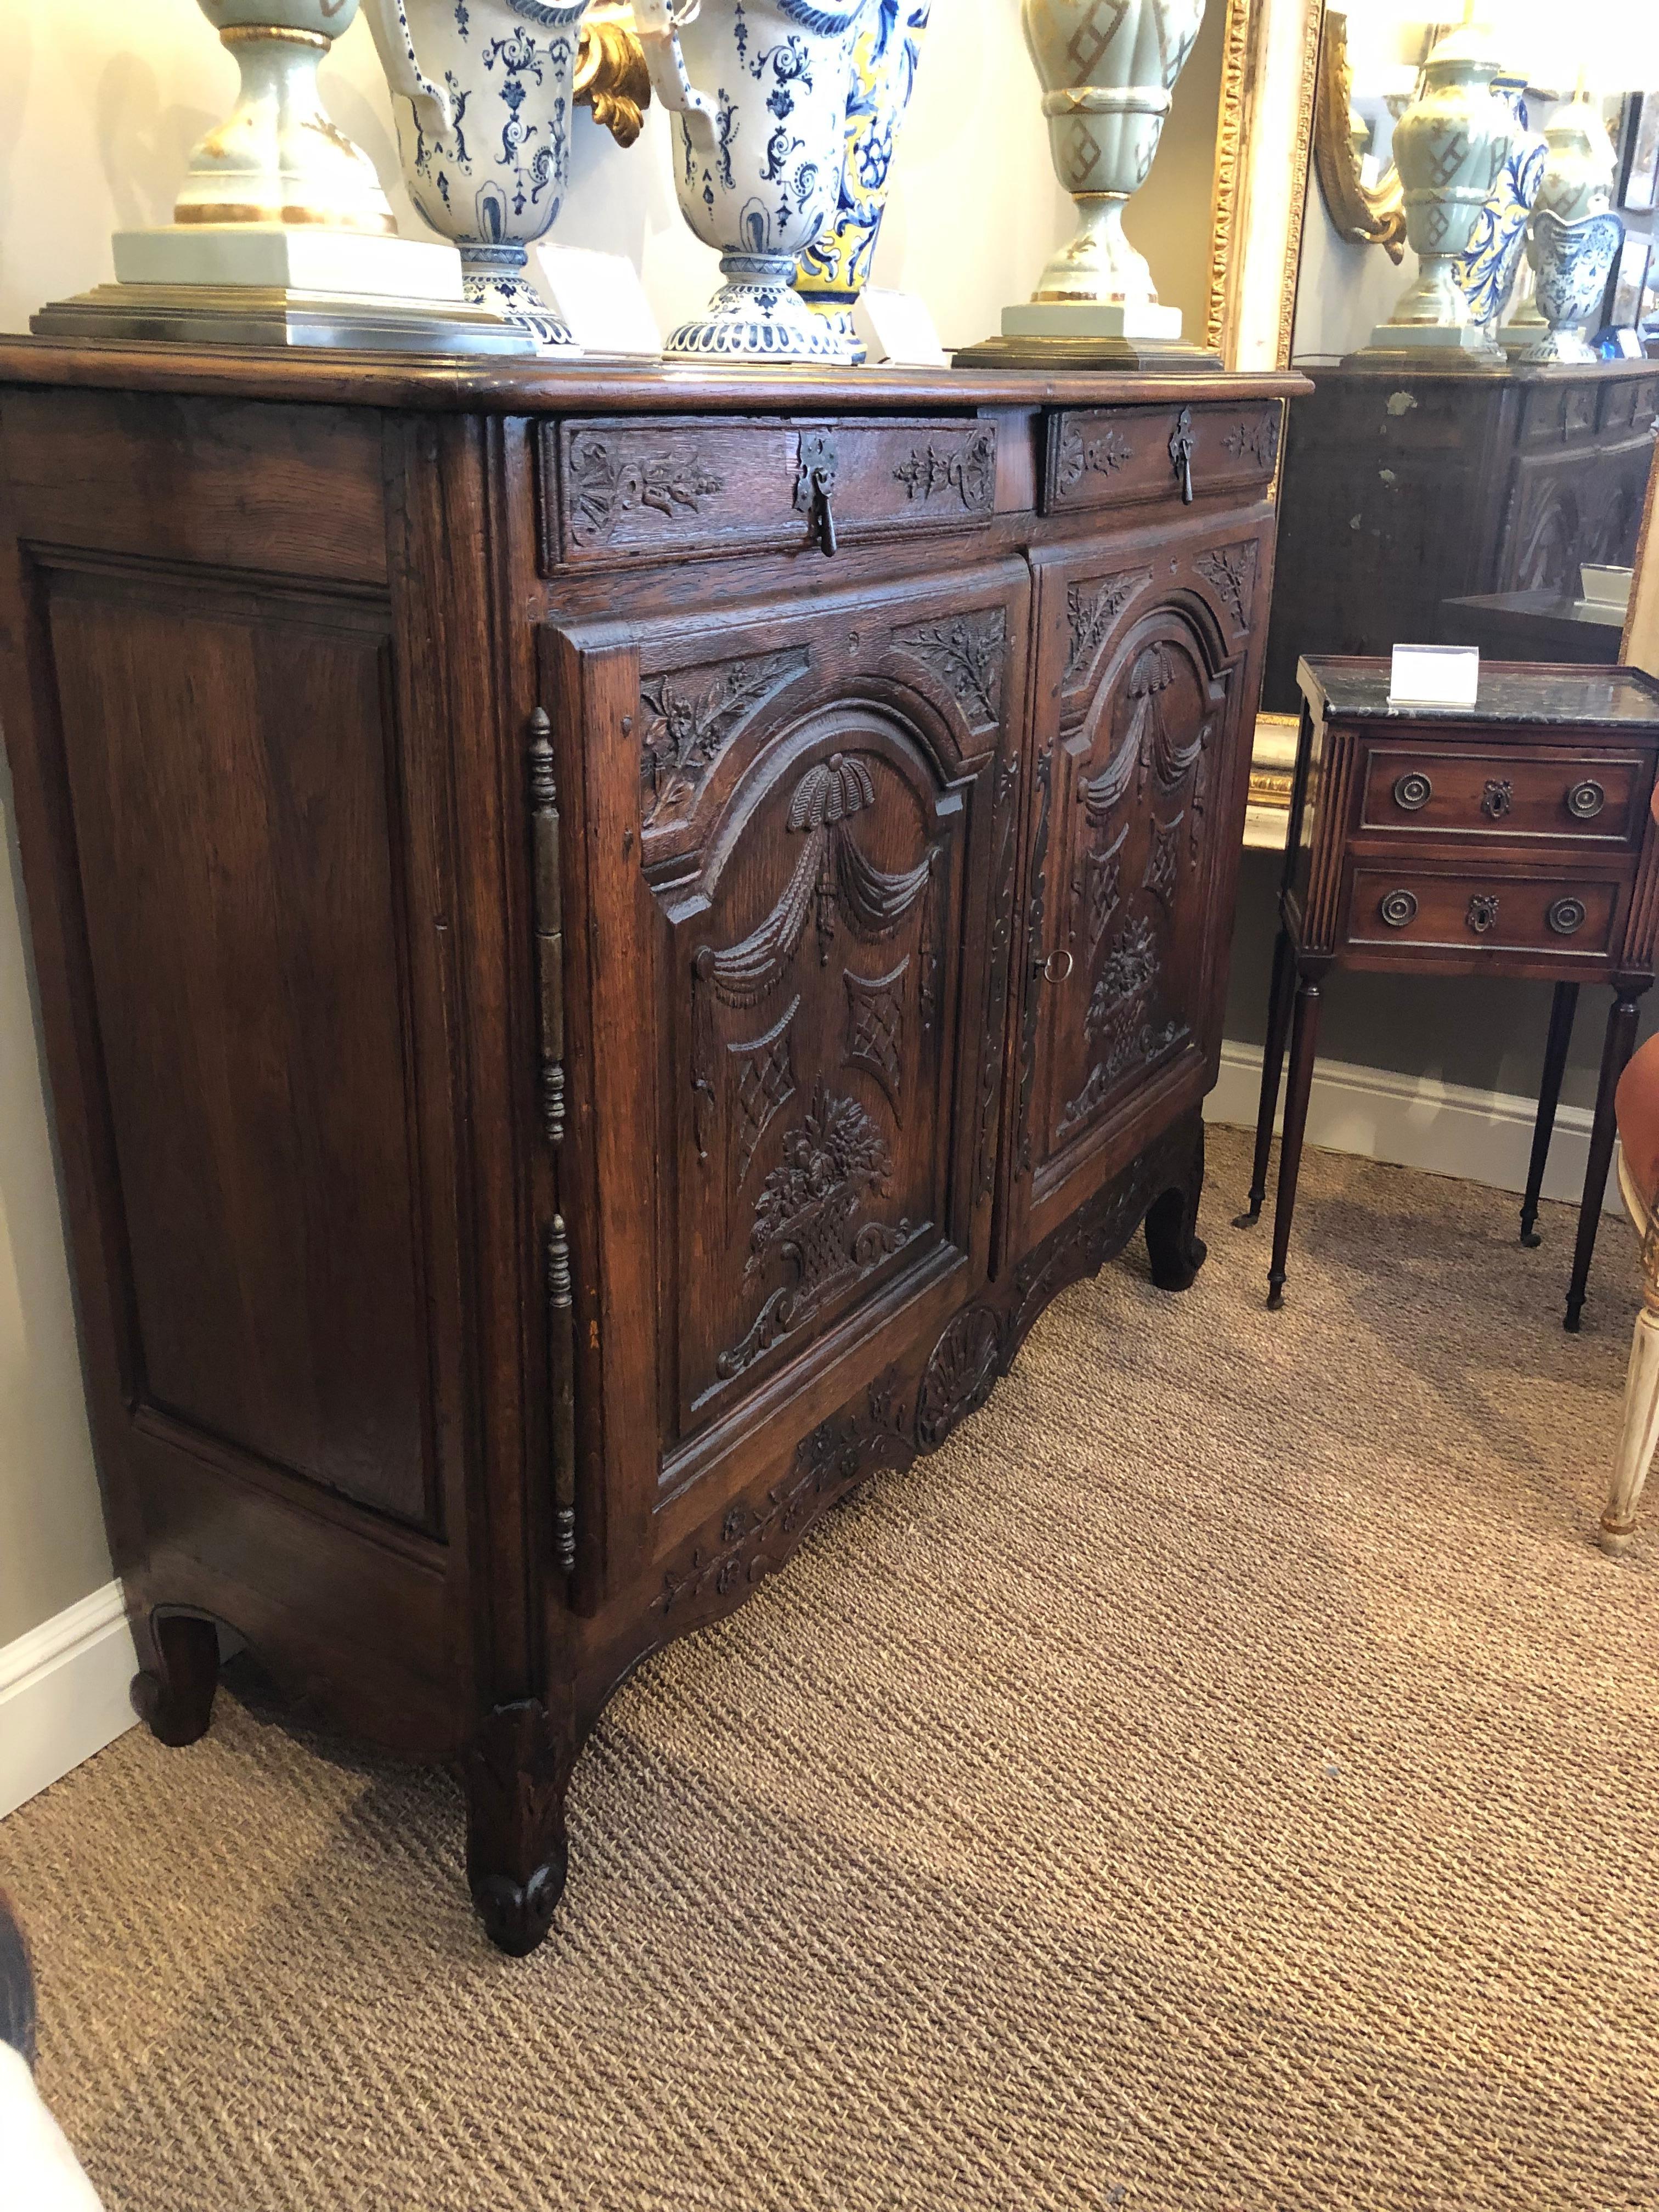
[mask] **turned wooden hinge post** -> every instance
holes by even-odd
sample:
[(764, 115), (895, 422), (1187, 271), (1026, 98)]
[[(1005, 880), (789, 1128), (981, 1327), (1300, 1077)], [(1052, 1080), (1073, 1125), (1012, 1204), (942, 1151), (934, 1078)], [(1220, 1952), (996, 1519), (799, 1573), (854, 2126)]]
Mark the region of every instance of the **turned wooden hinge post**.
[(568, 1575), (575, 1565), (575, 1433), (574, 1391), (574, 1322), (569, 1248), (563, 1217), (556, 1213), (546, 1234), (545, 1269), (550, 1457), (555, 1511), (555, 1546), (558, 1568)]
[(560, 823), (550, 718), (539, 707), (532, 714), (529, 769), (533, 871), (532, 896), (538, 994), (539, 1093), (544, 1134), (550, 1146), (559, 1146), (564, 1136), (565, 1109), (563, 964)]

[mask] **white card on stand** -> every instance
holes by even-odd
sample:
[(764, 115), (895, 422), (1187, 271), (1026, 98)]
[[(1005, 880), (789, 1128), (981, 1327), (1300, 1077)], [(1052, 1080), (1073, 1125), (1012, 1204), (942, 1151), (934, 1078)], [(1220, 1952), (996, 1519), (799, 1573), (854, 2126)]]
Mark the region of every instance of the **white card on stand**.
[(1395, 644), (1392, 650), (1389, 704), (1455, 707), (1473, 707), (1477, 702), (1480, 678), (1480, 648), (1458, 646)]
[(626, 256), (562, 245), (547, 245), (538, 249), (543, 278), (554, 306), (583, 351), (599, 355), (660, 356), (662, 338), (635, 265)]
[(866, 365), (949, 366), (930, 313), (922, 301), (913, 294), (891, 290), (867, 289), (860, 295), (853, 310), (854, 328), (866, 349)]

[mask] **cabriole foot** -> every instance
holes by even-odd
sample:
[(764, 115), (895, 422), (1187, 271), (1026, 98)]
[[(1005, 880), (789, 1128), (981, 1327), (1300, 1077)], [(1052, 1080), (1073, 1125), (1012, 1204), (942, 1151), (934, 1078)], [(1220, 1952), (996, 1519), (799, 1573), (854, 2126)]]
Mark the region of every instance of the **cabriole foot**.
[(153, 1664), (134, 1677), (130, 1692), (133, 1710), (161, 1744), (179, 1748), (198, 1741), (209, 1729), (220, 1667), (217, 1632), (214, 1621), (193, 1614), (151, 1615), (147, 1633)]

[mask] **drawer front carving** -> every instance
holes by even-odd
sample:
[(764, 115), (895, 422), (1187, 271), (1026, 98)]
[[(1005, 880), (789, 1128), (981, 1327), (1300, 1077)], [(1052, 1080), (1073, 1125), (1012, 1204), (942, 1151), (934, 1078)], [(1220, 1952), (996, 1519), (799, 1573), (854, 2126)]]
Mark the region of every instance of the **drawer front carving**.
[(1057, 411), (1048, 418), (1043, 498), (1044, 513), (1061, 513), (1158, 502), (1189, 503), (1212, 492), (1247, 490), (1270, 483), (1277, 464), (1282, 419), (1281, 402), (1198, 403), (1180, 408), (1127, 406)]
[(1370, 944), (1396, 949), (1403, 943), (1458, 951), (1559, 952), (1568, 949), (1593, 958), (1608, 952), (1619, 905), (1620, 881), (1555, 875), (1531, 877), (1392, 867), (1386, 864), (1356, 868), (1350, 894), (1346, 942), (1354, 947)]
[(543, 568), (752, 550), (808, 550), (877, 537), (975, 531), (988, 526), (995, 504), (996, 434), (994, 424), (970, 420), (816, 421), (665, 417), (547, 422), (541, 428)]
[(1362, 830), (1406, 833), (1419, 836), (1473, 835), (1504, 843), (1522, 840), (1565, 840), (1601, 847), (1629, 845), (1640, 840), (1651, 769), (1643, 755), (1593, 757), (1563, 750), (1541, 758), (1530, 750), (1479, 751), (1391, 744), (1371, 749), (1367, 763), (1359, 822)]

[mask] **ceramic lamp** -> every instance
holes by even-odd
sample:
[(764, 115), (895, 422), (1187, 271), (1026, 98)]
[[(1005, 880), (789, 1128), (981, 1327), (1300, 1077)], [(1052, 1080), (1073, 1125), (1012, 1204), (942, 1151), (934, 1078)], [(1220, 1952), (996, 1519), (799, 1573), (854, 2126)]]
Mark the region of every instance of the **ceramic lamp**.
[(850, 345), (833, 324), (810, 310), (792, 286), (800, 258), (820, 236), (836, 209), (854, 43), (865, 13), (865, 0), (704, 0), (675, 12), (665, 0), (635, 0), (635, 20), (656, 99), (674, 118), (676, 188), (683, 215), (696, 237), (720, 252), (722, 283), (705, 312), (671, 332), (663, 351), (743, 366), (758, 360), (848, 362)]
[(529, 279), (528, 251), (556, 221), (568, 179), (572, 117), (580, 24), (588, 0), (366, 0), (365, 9), (392, 90), (405, 182), (422, 219), (459, 249), (468, 299), (515, 325), (545, 355), (579, 352), (572, 333)]
[(198, 0), (203, 12), (240, 65), (240, 92), (234, 112), (195, 147), (170, 227), (115, 234), (116, 283), (45, 309), (31, 321), (36, 333), (61, 337), (137, 337), (179, 343), (332, 345), (424, 351), (522, 352), (525, 343), (495, 316), (467, 306), (453, 250), (402, 239), (372, 162), (329, 118), (318, 83), (319, 64), (356, 16), (360, 0)]
[(1374, 329), (1367, 353), (1425, 353), (1501, 364), (1503, 352), (1476, 316), (1457, 277), (1457, 264), (1467, 258), (1490, 198), (1501, 179), (1519, 129), (1512, 108), (1493, 88), (1504, 59), (1489, 27), (1470, 21), (1440, 41), (1424, 65), (1422, 88), (1394, 129), (1394, 159), (1402, 184), (1407, 241), (1419, 256), (1419, 270), (1388, 321)]
[(1042, 362), (1065, 360), (1091, 366), (1162, 366), (1174, 357), (1190, 368), (1220, 364), (1193, 346), (1182, 347), (1181, 313), (1160, 304), (1148, 264), (1123, 233), (1124, 210), (1150, 171), (1171, 105), (1173, 89), (1204, 21), (1206, 0), (1022, 0), (1022, 19), (1027, 46), (1041, 85), (1054, 172), (1078, 209), (1078, 228), (1043, 267), (1030, 301), (1003, 310), (1000, 337), (956, 356), (958, 362)]

